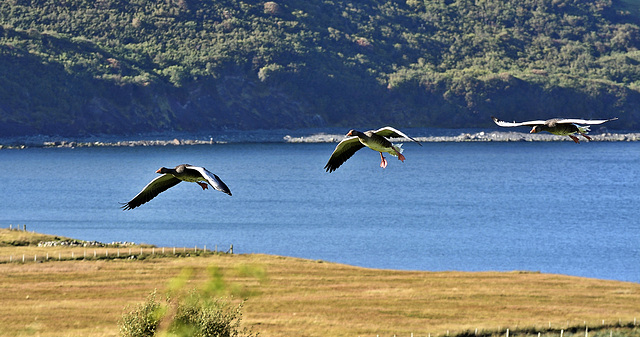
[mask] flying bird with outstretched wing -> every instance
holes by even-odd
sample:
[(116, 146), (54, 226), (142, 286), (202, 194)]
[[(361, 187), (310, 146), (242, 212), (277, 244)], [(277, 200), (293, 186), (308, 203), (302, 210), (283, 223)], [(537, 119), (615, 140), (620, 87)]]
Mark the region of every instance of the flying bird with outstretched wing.
[(521, 122), (506, 122), (492, 116), (493, 120), (498, 126), (505, 127), (532, 126), (530, 133), (536, 133), (544, 131), (557, 135), (568, 136), (576, 143), (580, 143), (578, 137), (574, 134), (578, 134), (589, 140), (592, 138), (586, 135), (590, 130), (590, 125), (595, 125), (602, 124), (609, 121), (617, 120), (619, 118), (615, 118), (600, 120), (570, 119), (560, 118), (556, 118), (545, 120), (537, 120)]
[(215, 189), (231, 196), (232, 194), (228, 187), (220, 178), (203, 167), (194, 166), (187, 164), (177, 165), (174, 169), (163, 167), (155, 171), (161, 175), (151, 181), (132, 199), (128, 203), (123, 203), (122, 210), (129, 210), (137, 207), (151, 200), (163, 192), (183, 181), (190, 182), (194, 182), (201, 186), (203, 190), (207, 189), (209, 185)]
[(375, 130), (363, 132), (355, 130), (350, 130), (346, 138), (339, 143), (334, 150), (329, 160), (325, 166), (326, 172), (333, 172), (351, 157), (359, 150), (365, 146), (380, 153), (381, 161), (380, 167), (386, 168), (387, 164), (387, 159), (383, 156), (383, 152), (388, 153), (402, 161), (406, 160), (403, 154), (402, 144), (392, 144), (389, 138), (404, 138), (413, 141), (422, 146), (417, 140), (408, 136), (400, 131), (388, 126)]

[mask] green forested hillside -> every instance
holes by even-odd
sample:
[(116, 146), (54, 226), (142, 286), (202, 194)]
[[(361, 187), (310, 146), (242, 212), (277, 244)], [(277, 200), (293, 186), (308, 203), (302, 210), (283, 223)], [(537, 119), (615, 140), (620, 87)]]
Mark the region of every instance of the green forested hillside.
[(0, 2), (0, 131), (1, 135), (42, 134), (80, 135), (101, 133), (120, 134), (169, 130), (190, 131), (331, 126), (375, 126), (381, 124), (434, 127), (483, 127), (491, 125), (490, 114), (506, 119), (546, 118), (555, 116), (620, 117), (610, 128), (640, 129), (640, 9), (633, 1), (591, 0), (453, 0), (363, 1), (297, 0), (259, 2), (234, 0), (8, 0)]

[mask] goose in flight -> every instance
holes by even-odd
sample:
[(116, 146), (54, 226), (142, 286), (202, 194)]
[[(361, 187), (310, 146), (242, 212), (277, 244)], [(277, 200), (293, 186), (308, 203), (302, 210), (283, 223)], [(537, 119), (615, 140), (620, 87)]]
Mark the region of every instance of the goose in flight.
[(418, 141), (391, 127), (387, 126), (377, 130), (373, 130), (362, 132), (354, 130), (350, 130), (346, 138), (337, 145), (325, 167), (326, 172), (333, 172), (345, 162), (359, 150), (365, 146), (380, 153), (381, 161), (380, 167), (386, 168), (387, 164), (387, 159), (383, 156), (383, 152), (389, 153), (393, 156), (398, 157), (399, 160), (404, 161), (405, 157), (401, 154), (403, 153), (402, 144), (392, 144), (388, 138), (405, 138), (413, 141), (422, 146)]
[(498, 125), (502, 127), (533, 126), (530, 133), (536, 133), (544, 131), (557, 135), (568, 136), (576, 143), (580, 143), (578, 137), (574, 134), (578, 134), (591, 141), (591, 138), (585, 134), (590, 130), (590, 125), (596, 125), (615, 120), (619, 118), (599, 120), (571, 119), (557, 118), (546, 120), (538, 120), (522, 122), (506, 122), (492, 116), (493, 121)]
[(163, 167), (155, 172), (161, 174), (150, 182), (132, 199), (126, 203), (122, 203), (123, 210), (129, 210), (137, 207), (151, 200), (158, 195), (181, 182), (181, 181), (194, 182), (201, 186), (203, 190), (207, 189), (209, 184), (215, 189), (231, 196), (231, 192), (224, 182), (216, 175), (212, 173), (203, 167), (194, 166), (187, 164), (181, 164), (172, 169)]

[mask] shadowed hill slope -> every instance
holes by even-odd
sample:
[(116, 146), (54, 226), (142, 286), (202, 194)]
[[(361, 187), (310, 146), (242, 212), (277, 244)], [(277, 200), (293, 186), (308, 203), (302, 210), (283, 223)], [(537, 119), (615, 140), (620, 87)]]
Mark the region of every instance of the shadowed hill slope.
[(247, 3), (236, 0), (205, 2), (189, 0), (162, 1), (14, 0), (0, 3), (0, 133), (5, 135), (44, 134), (77, 135), (96, 134), (130, 134), (140, 132), (309, 127), (392, 124), (397, 126), (482, 127), (491, 125), (490, 114), (509, 119), (545, 118), (550, 116), (621, 117), (611, 128), (640, 129), (640, 32), (637, 6), (628, 1), (511, 0), (465, 1), (301, 1)]

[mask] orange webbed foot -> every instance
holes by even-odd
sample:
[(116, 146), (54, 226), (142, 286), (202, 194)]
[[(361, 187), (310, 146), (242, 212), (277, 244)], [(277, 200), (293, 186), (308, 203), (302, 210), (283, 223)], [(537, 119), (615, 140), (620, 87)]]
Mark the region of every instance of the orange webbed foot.
[(574, 142), (579, 144), (580, 143), (578, 138), (577, 137), (573, 135), (569, 135), (569, 136)]
[(201, 186), (203, 190), (209, 189), (208, 188), (208, 187), (207, 183), (201, 182), (196, 182), (197, 184)]
[(387, 161), (385, 157), (383, 156), (381, 152), (380, 151), (381, 161), (380, 167), (384, 169), (385, 168), (387, 167)]

